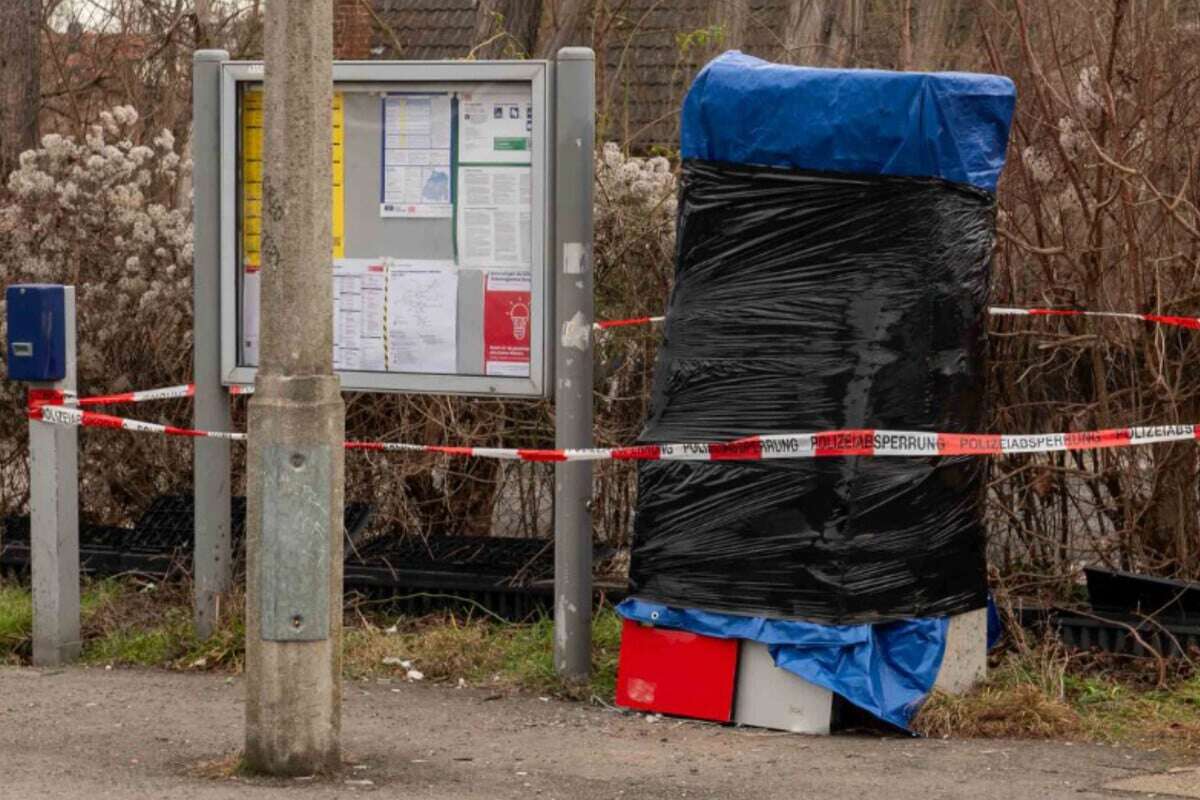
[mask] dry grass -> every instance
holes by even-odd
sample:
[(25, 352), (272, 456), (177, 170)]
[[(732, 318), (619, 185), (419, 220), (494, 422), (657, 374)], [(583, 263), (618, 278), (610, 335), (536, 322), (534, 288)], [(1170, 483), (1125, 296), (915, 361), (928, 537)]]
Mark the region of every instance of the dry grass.
[(1056, 640), (1019, 641), (994, 659), (987, 682), (964, 697), (938, 693), (930, 697), (914, 720), (913, 729), (932, 737), (1072, 739), (1159, 749), (1193, 759), (1200, 754), (1200, 677), (1187, 659), (1174, 660), (1165, 679), (1160, 678), (1159, 665), (1151, 659), (1067, 653)]
[(208, 780), (216, 781), (229, 780), (237, 777), (244, 772), (243, 759), (240, 752), (234, 752), (219, 758), (197, 762), (189, 767), (188, 774), (193, 777)]
[(968, 695), (960, 697), (937, 692), (925, 703), (913, 724), (913, 729), (927, 736), (942, 738), (1019, 738), (1052, 739), (1066, 738), (1078, 734), (1081, 729), (1079, 716), (1064, 700), (1049, 696), (1039, 687), (1028, 684), (1001, 686), (989, 684)]
[(595, 617), (593, 627), (593, 672), (590, 686), (574, 686), (563, 683), (554, 671), (552, 657), (552, 621), (547, 618), (528, 624), (499, 624), (489, 619), (463, 619), (447, 613), (423, 618), (374, 619), (360, 618), (355, 625), (346, 627), (344, 647), (344, 673), (351, 678), (378, 677), (404, 680), (408, 669), (394, 662), (403, 660), (422, 673), (423, 680), (458, 684), (460, 680), (470, 685), (543, 692), (577, 699), (610, 698), (614, 690), (621, 621), (611, 608), (605, 607)]
[(1069, 658), (1061, 644), (1055, 639), (1032, 642), (1020, 637), (990, 668), (988, 681), (969, 694), (958, 696), (937, 692), (927, 700), (913, 722), (913, 729), (925, 735), (936, 737), (1027, 738), (1049, 739), (1075, 736), (1080, 730), (1080, 717), (1067, 700), (1066, 677)]

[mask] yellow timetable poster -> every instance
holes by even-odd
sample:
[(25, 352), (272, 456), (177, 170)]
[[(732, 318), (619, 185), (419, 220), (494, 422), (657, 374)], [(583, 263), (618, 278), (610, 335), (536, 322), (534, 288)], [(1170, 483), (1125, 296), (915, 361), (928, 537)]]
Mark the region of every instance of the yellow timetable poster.
[[(244, 92), (242, 100), (242, 244), (245, 270), (254, 271), (260, 267), (261, 214), (263, 165), (262, 157), (263, 141), (263, 94), (260, 88)], [(344, 258), (344, 128), (343, 97), (341, 93), (334, 93), (332, 113), (332, 259)]]
[(344, 128), (343, 95), (336, 92), (333, 97), (332, 122), (332, 256), (334, 260), (344, 258)]

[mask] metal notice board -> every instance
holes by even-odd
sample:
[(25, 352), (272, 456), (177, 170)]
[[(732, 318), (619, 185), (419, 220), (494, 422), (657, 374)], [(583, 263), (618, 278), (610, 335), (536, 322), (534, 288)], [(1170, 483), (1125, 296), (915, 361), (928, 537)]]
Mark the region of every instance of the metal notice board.
[[(552, 235), (552, 106), (549, 64), (543, 60), (504, 62), (359, 62), (334, 65), (331, 281), (333, 285), (334, 365), (344, 388), (352, 390), (542, 397), (551, 383), (553, 304)], [(220, 125), (220, 344), (222, 382), (226, 385), (253, 384), (256, 369), (261, 225), (262, 63), (224, 62), (221, 66)]]

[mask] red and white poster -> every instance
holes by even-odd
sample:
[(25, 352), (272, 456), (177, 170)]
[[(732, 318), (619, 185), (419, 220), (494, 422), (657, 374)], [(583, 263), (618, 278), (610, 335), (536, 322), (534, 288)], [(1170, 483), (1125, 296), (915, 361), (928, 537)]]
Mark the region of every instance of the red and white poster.
[(489, 272), (485, 280), (483, 324), (484, 338), (484, 374), (490, 376), (529, 377), (530, 372), (531, 334), (532, 336), (530, 272)]

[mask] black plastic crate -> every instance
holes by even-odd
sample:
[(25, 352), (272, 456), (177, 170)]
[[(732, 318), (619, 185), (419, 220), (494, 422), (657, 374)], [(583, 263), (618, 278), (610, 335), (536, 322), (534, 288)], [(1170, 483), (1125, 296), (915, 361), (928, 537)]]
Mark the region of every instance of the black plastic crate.
[[(131, 572), (136, 572), (159, 575), (167, 573), (176, 562), (176, 552), (149, 552), (130, 544), (132, 531), (128, 528), (80, 524), (80, 573), (99, 577)], [(30, 541), (30, 522), (28, 516), (4, 518), (4, 534), (0, 539), (0, 570), (19, 576), (27, 575), (31, 566)]]
[(1138, 615), (1152, 615), (1163, 621), (1200, 625), (1200, 583), (1144, 575), (1100, 568), (1090, 567), (1085, 570), (1090, 607), (1098, 611)]
[[(174, 568), (189, 568), (194, 542), (194, 505), (191, 496), (168, 495), (156, 497), (133, 528), (92, 525), (80, 519), (80, 554), (81, 572), (96, 576), (106, 576), (132, 572), (158, 576), (168, 575)], [(30, 566), (30, 518), (26, 516), (11, 516), (4, 519), (4, 529), (0, 541), (0, 569), (20, 575), (28, 574)], [(350, 552), (354, 541), (361, 537), (370, 517), (371, 507), (360, 502), (346, 505), (344, 521), (347, 539), (346, 551)], [(245, 497), (233, 497), (231, 502), (233, 547), (236, 553), (245, 537)]]
[[(139, 546), (158, 549), (183, 549), (190, 553), (194, 540), (194, 498), (190, 495), (164, 495), (155, 498), (134, 527), (134, 540)], [(371, 515), (371, 506), (363, 503), (348, 503), (344, 510), (344, 528), (348, 544), (355, 543), (361, 538)], [(231, 499), (231, 536), (235, 549), (245, 536), (246, 522), (246, 497), (234, 495)]]
[[(121, 527), (93, 525), (80, 518), (79, 527), (79, 536), (80, 546), (111, 547), (120, 547), (131, 543), (131, 529)], [(3, 541), (28, 544), (30, 540), (31, 523), (29, 515), (11, 516), (4, 518)]]
[(1147, 646), (1163, 657), (1195, 656), (1200, 650), (1200, 624), (1183, 624), (1138, 616), (1108, 612), (1083, 613), (1076, 609), (1029, 604), (1019, 607), (1018, 614), (1023, 627), (1037, 631), (1051, 630), (1068, 648), (1138, 656), (1154, 655)]
[(497, 537), (452, 537), (380, 536), (347, 553), (344, 568), (344, 586), (348, 594), (356, 594), (393, 613), (419, 615), (448, 610), (458, 613), (493, 615), (509, 621), (522, 621), (551, 611), (553, 600), (552, 586), (536, 588), (532, 585), (537, 579), (553, 574), (553, 543), (547, 540)]
[(552, 541), (540, 539), (476, 536), (443, 536), (427, 538), (400, 535), (376, 537), (347, 553), (347, 562), (358, 562), (368, 565), (409, 570), (429, 570), (440, 573), (465, 574), (504, 578), (512, 582), (526, 583), (553, 575), (554, 549)]
[[(374, 609), (391, 613), (417, 616), (444, 611), (480, 616), (497, 617), (506, 621), (519, 622), (553, 614), (553, 581), (540, 581), (531, 585), (515, 586), (477, 575), (413, 570), (390, 571), (375, 567), (346, 564), (343, 584), (347, 598), (356, 596), (369, 601)], [(627, 597), (627, 586), (597, 584), (594, 588), (594, 599), (615, 603)]]
[[(554, 545), (552, 540), (503, 537), (421, 537), (399, 535), (375, 537), (347, 555), (343, 571), (346, 591), (363, 597), (393, 613), (418, 615), (446, 610), (476, 614), (484, 613), (517, 622), (553, 612)], [(625, 587), (596, 587), (614, 600), (624, 596)], [(597, 548), (596, 559), (608, 556), (608, 548)]]
[(390, 613), (417, 616), (443, 611), (451, 611), (465, 615), (493, 617), (515, 622), (525, 621), (553, 612), (553, 591), (549, 588), (514, 587), (497, 584), (489, 586), (482, 582), (460, 574), (433, 574), (408, 571), (396, 573), (376, 568), (346, 565), (343, 585), (347, 598), (357, 597), (369, 601), (374, 609)]

